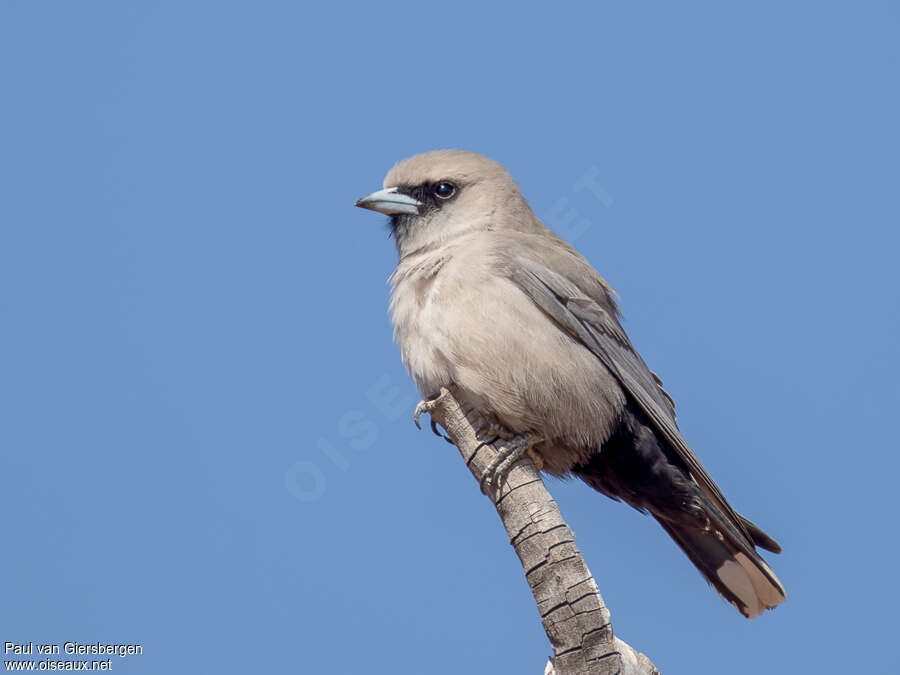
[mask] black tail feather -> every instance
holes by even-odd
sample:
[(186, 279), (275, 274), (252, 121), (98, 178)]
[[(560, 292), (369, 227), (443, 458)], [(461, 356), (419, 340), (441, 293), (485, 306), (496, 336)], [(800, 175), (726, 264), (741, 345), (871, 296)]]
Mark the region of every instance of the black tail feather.
[(784, 601), (785, 593), (781, 583), (757, 552), (755, 546), (777, 553), (782, 550), (776, 542), (752, 522), (737, 513), (719, 496), (725, 505), (725, 513), (697, 483), (688, 469), (673, 450), (660, 440), (641, 412), (628, 404), (618, 426), (603, 447), (586, 462), (573, 468), (573, 472), (594, 488), (612, 498), (624, 501), (638, 510), (651, 513), (719, 594), (750, 619)]

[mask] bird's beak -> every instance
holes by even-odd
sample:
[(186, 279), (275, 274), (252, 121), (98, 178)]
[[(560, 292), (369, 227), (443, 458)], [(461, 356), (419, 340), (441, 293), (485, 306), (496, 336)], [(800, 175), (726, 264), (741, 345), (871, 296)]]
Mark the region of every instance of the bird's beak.
[(418, 208), (422, 203), (407, 195), (398, 192), (398, 188), (392, 187), (377, 191), (356, 201), (355, 206), (379, 212), (391, 216), (402, 214), (419, 214)]

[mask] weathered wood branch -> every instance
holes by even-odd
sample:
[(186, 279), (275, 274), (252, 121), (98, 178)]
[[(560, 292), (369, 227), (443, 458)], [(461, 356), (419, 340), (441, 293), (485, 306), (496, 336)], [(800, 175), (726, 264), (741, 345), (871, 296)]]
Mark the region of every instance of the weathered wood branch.
[[(546, 672), (561, 675), (584, 673), (631, 675), (659, 675), (648, 658), (614, 636), (610, 616), (592, 576), (574, 541), (574, 536), (527, 455), (514, 465), (498, 486), (488, 488), (489, 496), (494, 504), (521, 563), (554, 653)], [(484, 435), (489, 425), (457, 392), (444, 389), (430, 411), (433, 420), (445, 429), (451, 442), (456, 445), (473, 475), (479, 480), (491, 460), (503, 445), (504, 440)]]

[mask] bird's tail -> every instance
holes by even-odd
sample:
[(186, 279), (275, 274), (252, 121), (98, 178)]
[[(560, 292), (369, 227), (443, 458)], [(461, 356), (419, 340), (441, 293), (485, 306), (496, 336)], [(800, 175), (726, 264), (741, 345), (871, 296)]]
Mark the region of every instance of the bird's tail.
[[(780, 547), (757, 527), (741, 516), (742, 522), (753, 539), (753, 543), (749, 545), (741, 534), (721, 521), (719, 514), (714, 512), (708, 529), (698, 529), (696, 525), (673, 522), (657, 516), (658, 521), (720, 595), (733, 605), (747, 618), (754, 618), (784, 601), (786, 597), (783, 586), (764, 560), (752, 549), (754, 544), (776, 552), (780, 551)], [(717, 521), (724, 526), (717, 528)]]

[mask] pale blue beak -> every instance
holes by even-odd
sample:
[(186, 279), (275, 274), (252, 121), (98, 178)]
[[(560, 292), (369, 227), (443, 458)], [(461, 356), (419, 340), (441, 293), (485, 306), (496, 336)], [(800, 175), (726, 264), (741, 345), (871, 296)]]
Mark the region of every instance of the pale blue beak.
[(419, 214), (418, 208), (422, 203), (407, 195), (398, 192), (398, 188), (393, 187), (377, 191), (356, 201), (355, 206), (375, 211), (391, 216), (403, 214)]

